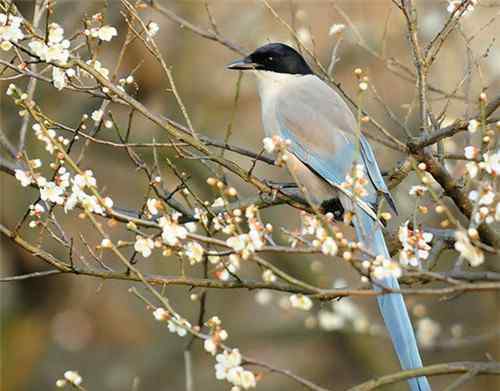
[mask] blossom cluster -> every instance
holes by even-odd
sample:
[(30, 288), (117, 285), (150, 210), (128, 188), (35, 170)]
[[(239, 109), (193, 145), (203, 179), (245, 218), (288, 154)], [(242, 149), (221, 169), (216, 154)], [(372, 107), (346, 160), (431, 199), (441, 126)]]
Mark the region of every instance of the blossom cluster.
[(224, 341), (228, 338), (228, 334), (226, 330), (222, 328), (220, 319), (216, 316), (214, 316), (204, 323), (210, 328), (210, 334), (209, 338), (205, 339), (204, 344), (204, 349), (211, 354), (214, 355), (216, 354), (222, 341)]
[(291, 144), (291, 140), (286, 140), (277, 135), (273, 135), (275, 136), (263, 138), (263, 142), (264, 150), (269, 153), (274, 153), (277, 157), (275, 163), (277, 166), (281, 166), (287, 161), (289, 157), (287, 153), (287, 150)]
[[(348, 245), (348, 241), (343, 236), (342, 232), (335, 232), (334, 236), (330, 235), (327, 229), (329, 227), (334, 231), (330, 224), (333, 218), (332, 214), (327, 214), (325, 221), (316, 216), (301, 211), (301, 227), (300, 236), (311, 241), (311, 245), (317, 248), (319, 248), (324, 255), (334, 256), (338, 254), (339, 246), (345, 247)], [(292, 246), (296, 245), (296, 241), (292, 241)]]
[(170, 332), (176, 334), (181, 337), (188, 335), (188, 330), (192, 327), (190, 323), (179, 315), (175, 313), (173, 314), (167, 310), (161, 307), (154, 310), (153, 315), (156, 320), (160, 322), (166, 322), (168, 328)]
[(429, 256), (431, 248), (430, 244), (433, 238), (433, 233), (425, 232), (422, 229), (418, 228), (411, 229), (408, 227), (409, 221), (407, 221), (399, 228), (398, 237), (402, 245), (399, 255), (399, 258), (401, 265), (406, 266), (419, 267), (422, 260), (426, 260)]
[(248, 389), (256, 387), (257, 380), (253, 372), (246, 370), (241, 366), (242, 362), (242, 357), (238, 349), (229, 350), (224, 350), (223, 352), (216, 355), (216, 362), (215, 366), (216, 376), (217, 380), (225, 380), (234, 385), (233, 390), (237, 391), (241, 389)]
[(366, 186), (369, 182), (366, 176), (365, 169), (362, 164), (355, 164), (352, 169), (351, 172), (346, 175), (345, 181), (340, 184), (341, 188), (351, 191), (353, 195), (360, 198), (365, 197), (368, 193)]
[(24, 34), (21, 29), (21, 25), (23, 21), (23, 18), (9, 14), (0, 13), (0, 48), (5, 51), (9, 50), (13, 47), (12, 42), (16, 43), (24, 38)]
[(64, 374), (63, 378), (56, 381), (56, 387), (61, 388), (65, 387), (68, 383), (69, 384), (75, 387), (79, 387), (82, 384), (83, 380), (80, 374), (77, 372), (73, 370), (69, 370), (64, 373)]

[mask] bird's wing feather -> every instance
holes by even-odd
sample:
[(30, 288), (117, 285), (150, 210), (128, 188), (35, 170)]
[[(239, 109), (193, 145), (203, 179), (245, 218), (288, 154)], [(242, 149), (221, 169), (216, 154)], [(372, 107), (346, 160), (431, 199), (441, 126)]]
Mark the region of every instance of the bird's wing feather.
[[(291, 142), (290, 151), (314, 171), (346, 195), (351, 196), (350, 192), (339, 188), (340, 184), (345, 181), (346, 176), (351, 170), (356, 154), (356, 136), (355, 131), (357, 124), (349, 108), (340, 96), (331, 88), (315, 76), (308, 76), (294, 83), (292, 88), (285, 88), (277, 99), (276, 110), (280, 127), (281, 136)], [(368, 195), (361, 200), (363, 209), (370, 209), (370, 214), (375, 218), (374, 212), (377, 202), (377, 193), (381, 192), (390, 196), (381, 174), (370, 146), (363, 136), (361, 136), (359, 152), (371, 184), (367, 185)]]

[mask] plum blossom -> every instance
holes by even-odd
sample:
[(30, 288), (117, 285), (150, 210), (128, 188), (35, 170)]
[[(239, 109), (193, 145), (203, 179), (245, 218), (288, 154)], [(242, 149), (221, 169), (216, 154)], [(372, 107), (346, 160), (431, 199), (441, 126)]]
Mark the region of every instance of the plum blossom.
[(345, 319), (341, 316), (334, 312), (325, 310), (321, 310), (318, 314), (318, 320), (320, 328), (321, 328), (327, 331), (331, 331), (338, 330), (342, 329), (345, 325)]
[(266, 269), (262, 274), (262, 278), (265, 282), (270, 283), (276, 282), (277, 278), (275, 274), (270, 269)]
[(186, 239), (188, 232), (186, 228), (178, 223), (179, 214), (174, 214), (171, 216), (162, 216), (159, 220), (159, 224), (162, 229), (162, 238), (165, 243), (170, 246), (174, 246), (179, 244), (179, 239)]
[(409, 195), (420, 197), (428, 190), (426, 186), (418, 185), (414, 186), (412, 186), (409, 191)]
[(174, 318), (176, 322), (169, 320), (167, 322), (169, 331), (172, 333), (176, 333), (178, 336), (182, 337), (187, 335), (187, 329), (191, 329), (191, 324), (185, 319), (181, 318), (178, 314), (174, 314), (173, 318)]
[(309, 311), (312, 308), (313, 304), (312, 300), (307, 296), (300, 294), (294, 294), (289, 297), (289, 299), (292, 307), (295, 308), (305, 311)]
[(256, 379), (253, 372), (246, 370), (241, 366), (242, 360), (241, 354), (240, 354), (238, 349), (232, 349), (230, 352), (226, 350), (223, 352), (216, 355), (216, 362), (215, 366), (216, 376), (217, 380), (226, 380), (234, 385), (238, 389), (247, 389), (256, 387)]
[(158, 321), (165, 321), (169, 319), (170, 319), (170, 314), (168, 311), (161, 307), (157, 307), (153, 313), (154, 318)]
[(222, 261), (220, 257), (209, 256), (210, 263), (216, 263), (216, 270), (215, 275), (219, 280), (226, 281), (230, 279), (232, 274), (236, 273), (240, 267), (240, 257), (236, 254), (231, 254), (226, 262)]
[(279, 136), (275, 135), (271, 137), (267, 137), (263, 139), (263, 146), (265, 151), (269, 153), (276, 153), (277, 157), (275, 164), (280, 167), (288, 158), (287, 149), (291, 145), (291, 141), (287, 139), (285, 140)]
[(94, 178), (93, 173), (91, 170), (87, 170), (83, 172), (83, 175), (78, 174), (74, 177), (73, 181), (75, 185), (82, 189), (86, 187), (95, 187), (96, 185), (96, 179)]
[(47, 201), (61, 205), (64, 203), (64, 188), (56, 185), (56, 183), (52, 182), (48, 182), (46, 185), (40, 188), (40, 197), (43, 201)]
[(5, 51), (9, 51), (12, 46), (12, 42), (15, 43), (24, 38), (24, 34), (21, 29), (21, 25), (23, 18), (19, 17), (9, 14), (0, 13), (0, 48)]
[[(451, 14), (455, 12), (456, 11), (455, 17), (458, 17), (462, 12), (461, 10), (457, 11), (458, 7), (459, 8), (463, 2), (462, 0), (448, 0), (448, 2), (447, 11)], [(463, 13), (464, 16), (470, 13), (474, 10), (474, 6), (477, 4), (478, 0), (471, 0), (470, 4), (467, 7)]]
[(381, 261), (377, 261), (373, 262), (371, 273), (372, 277), (379, 280), (387, 278), (393, 278), (397, 279), (401, 277), (402, 273), (401, 268), (399, 264), (388, 259), (384, 259)]
[(30, 172), (28, 171), (24, 171), (16, 168), (15, 173), (15, 178), (20, 182), (22, 187), (26, 187), (30, 185), (33, 181), (33, 179)]
[(338, 248), (337, 244), (333, 238), (329, 237), (327, 237), (323, 242), (321, 246), (321, 250), (323, 254), (327, 255), (334, 256), (338, 253)]
[(63, 65), (67, 64), (70, 54), (69, 50), (70, 45), (70, 41), (66, 39), (63, 39), (63, 29), (57, 23), (51, 23), (49, 26), (49, 37), (47, 45), (44, 41), (35, 39), (28, 44), (30, 48), (42, 61), (53, 62), (59, 65)]
[(55, 150), (55, 146), (53, 142), (57, 135), (55, 131), (56, 130), (50, 129), (47, 130), (47, 134), (44, 133), (40, 124), (36, 123), (32, 126), (33, 130), (37, 139), (45, 143), (46, 147), (45, 149), (51, 154), (53, 154)]
[(477, 158), (479, 153), (479, 149), (477, 147), (473, 146), (468, 146), (464, 148), (464, 153), (466, 158), (470, 160), (473, 160)]
[(364, 166), (360, 164), (355, 164), (352, 169), (351, 172), (346, 175), (345, 181), (340, 184), (341, 188), (352, 191), (355, 196), (359, 197), (365, 197), (368, 193), (366, 186), (369, 182), (366, 176)]
[(111, 39), (115, 36), (117, 36), (117, 29), (112, 26), (107, 25), (97, 28), (93, 28), (91, 31), (91, 36), (95, 38), (98, 38), (103, 41), (111, 41)]
[(219, 380), (226, 380), (229, 370), (233, 368), (241, 366), (242, 359), (241, 355), (238, 349), (232, 349), (230, 352), (226, 350), (216, 355), (216, 362), (215, 366), (216, 374), (216, 378)]
[(158, 24), (154, 22), (150, 22), (147, 26), (147, 32), (149, 36), (150, 37), (151, 37), (155, 36), (158, 32), (160, 28), (159, 28)]
[(92, 112), (91, 117), (95, 124), (98, 124), (102, 119), (104, 114), (102, 110), (96, 110)]
[(100, 61), (96, 60), (89, 60), (86, 63), (87, 65), (91, 65), (95, 70), (105, 78), (108, 79), (109, 75), (109, 70), (102, 65)]
[(346, 26), (343, 24), (332, 24), (329, 30), (329, 35), (335, 35), (339, 33), (340, 33), (345, 30)]
[(471, 266), (475, 267), (481, 265), (484, 261), (484, 256), (483, 252), (472, 244), (467, 233), (461, 230), (457, 230), (455, 233), (455, 243), (454, 248), (459, 252), (460, 256), (464, 258), (468, 261)]
[(66, 79), (65, 72), (64, 70), (53, 65), (52, 70), (52, 76), (54, 87), (59, 90), (61, 90), (65, 87), (66, 83)]
[(479, 164), (491, 175), (496, 176), (500, 174), (500, 150), (498, 150), (494, 153), (492, 153), (486, 152), (483, 156), (484, 161)]
[(192, 241), (188, 242), (185, 248), (185, 253), (189, 260), (191, 265), (202, 262), (205, 251), (203, 247), (198, 242)]
[(252, 238), (249, 234), (242, 234), (235, 236), (231, 237), (226, 240), (226, 244), (230, 247), (236, 252), (244, 259), (248, 259), (248, 257), (258, 249), (260, 243), (255, 243)]
[(136, 240), (134, 246), (134, 250), (142, 254), (143, 257), (146, 258), (150, 256), (154, 247), (154, 241), (150, 238), (145, 238), (141, 236), (137, 235), (139, 236), (136, 236)]
[(467, 128), (470, 133), (476, 133), (478, 129), (480, 122), (475, 119), (473, 119), (469, 121), (468, 126)]
[(431, 347), (435, 344), (435, 342), (441, 331), (441, 326), (435, 321), (427, 317), (419, 320), (418, 321), (416, 326), (417, 330), (417, 337), (418, 341), (422, 347), (426, 348)]
[(71, 370), (69, 370), (64, 373), (64, 379), (76, 386), (77, 386), (81, 385), (82, 381), (82, 379), (81, 374), (80, 376), (78, 372)]
[(215, 355), (217, 352), (217, 345), (213, 338), (206, 338), (204, 342), (204, 347), (205, 351), (206, 351), (212, 355)]
[(409, 221), (406, 221), (399, 229), (398, 237), (403, 247), (400, 253), (400, 263), (404, 266), (410, 266), (417, 267), (420, 265), (420, 261), (428, 258), (431, 247), (428, 243), (432, 242), (433, 235), (418, 228), (412, 230), (408, 228)]
[(477, 175), (479, 171), (479, 167), (477, 163), (472, 161), (470, 161), (465, 164), (465, 167), (470, 178), (475, 178)]
[(161, 205), (158, 200), (154, 198), (149, 198), (146, 203), (149, 213), (154, 216), (155, 215), (156, 215), (159, 213), (158, 206)]

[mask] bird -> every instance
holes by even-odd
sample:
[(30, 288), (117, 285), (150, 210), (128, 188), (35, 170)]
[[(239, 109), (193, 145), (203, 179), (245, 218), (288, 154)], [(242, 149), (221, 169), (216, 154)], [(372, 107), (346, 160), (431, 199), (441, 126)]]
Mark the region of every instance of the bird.
[[(267, 44), (258, 48), (250, 54), (227, 65), (227, 69), (248, 72), (256, 75), (258, 94), (260, 98), (262, 122), (266, 137), (277, 136), (286, 141), (286, 167), (301, 189), (309, 202), (324, 209), (329, 205), (341, 205), (344, 211), (351, 211), (356, 238), (372, 254), (391, 259), (376, 212), (382, 198), (396, 214), (396, 205), (383, 179), (372, 148), (364, 136), (358, 132), (358, 122), (346, 102), (336, 90), (316, 75), (300, 53), (290, 46), (279, 42)], [(377, 296), (378, 306), (403, 370), (421, 368), (422, 364), (415, 335), (402, 294), (390, 293)], [(342, 185), (354, 168), (367, 179), (363, 196), (354, 196)], [(374, 289), (390, 288), (399, 290), (398, 278), (389, 274), (375, 281)], [(407, 380), (411, 391), (430, 391), (431, 387), (425, 376)]]

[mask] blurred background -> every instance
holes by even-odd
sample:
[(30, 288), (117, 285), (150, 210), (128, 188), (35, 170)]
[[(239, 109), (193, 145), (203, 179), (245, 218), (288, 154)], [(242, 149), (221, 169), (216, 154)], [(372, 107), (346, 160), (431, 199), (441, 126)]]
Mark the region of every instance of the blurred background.
[[(183, 351), (189, 340), (169, 333), (136, 298), (127, 292), (131, 283), (67, 275), (1, 283), (1, 390), (8, 391), (52, 390), (65, 371), (72, 368), (80, 373), (88, 390), (131, 390), (135, 381), (139, 390), (185, 390)], [(251, 357), (294, 372), (326, 388), (342, 390), (375, 376), (397, 371), (399, 367), (372, 298), (346, 301), (359, 310), (363, 325), (347, 323), (341, 330), (331, 330), (319, 313), (332, 313), (332, 303), (316, 303), (310, 314), (287, 308), (285, 295), (258, 293), (244, 290), (230, 291), (208, 291), (206, 316), (218, 315), (229, 334), (228, 343)], [(416, 113), (407, 113), (416, 95), (415, 84), (396, 76), (382, 59), (395, 58), (408, 68), (413, 69), (403, 18), (390, 1), (287, 1), (271, 3), (284, 20), (294, 27), (303, 41), (326, 67), (339, 35), (329, 35), (331, 24), (346, 23), (333, 76), (352, 97), (356, 94), (357, 82), (352, 72), (357, 66), (363, 69), (387, 106), (415, 133)], [(155, 21), (160, 27), (156, 41), (172, 71), (178, 89), (196, 129), (200, 133), (221, 141), (232, 118), (238, 73), (226, 71), (223, 66), (240, 55), (215, 42), (207, 40), (147, 9), (140, 14), (145, 21)], [(500, 359), (499, 294), (484, 293), (447, 297), (409, 297), (407, 301), (417, 325), (421, 319), (430, 319), (433, 339), (422, 351), (427, 364), (452, 361)], [(468, 43), (475, 63), (471, 77), (456, 90), (457, 99), (450, 100), (446, 122), (476, 111), (477, 96), (484, 86), (491, 97), (500, 89), (499, 23), (494, 19), (500, 8), (484, 0), (461, 24), (461, 34), (454, 32), (443, 49), (430, 74), (429, 83), (447, 93), (455, 90), (466, 74), (469, 55), (463, 37), (476, 36)], [(221, 34), (250, 51), (264, 43), (278, 41), (294, 43), (291, 35), (260, 1), (210, 1), (209, 6)], [(138, 209), (144, 201), (147, 181), (135, 168), (125, 151), (90, 143), (81, 166), (93, 170), (100, 185), (119, 207)], [(185, 123), (161, 68), (138, 41), (128, 49), (119, 76), (126, 77), (134, 68), (138, 99), (152, 111)], [(117, 27), (119, 35), (99, 49), (99, 61), (113, 70), (126, 30), (118, 1), (58, 1), (52, 19), (63, 26), (67, 37), (81, 28), (81, 18), (102, 11), (107, 23)], [(281, 256), (265, 258), (293, 274), (321, 287), (329, 287), (341, 278), (356, 287), (360, 279), (345, 263), (313, 257)], [(262, 133), (259, 104), (252, 77), (243, 76), (230, 142), (258, 152), (261, 148)], [(75, 127), (83, 114), (97, 110), (102, 102), (86, 95), (58, 91), (48, 84), (38, 83), (35, 99), (50, 116)], [(0, 172), (2, 224), (13, 228), (37, 196), (33, 189), (22, 188), (14, 178)], [(1, 237), (1, 276), (17, 275), (47, 269), (46, 265)], [(447, 1), (418, 1), (420, 37), (426, 42), (438, 32), (448, 18)], [(230, 384), (215, 380), (214, 361), (196, 341), (193, 353), (195, 389), (211, 390), (230, 389)], [(205, 3), (198, 1), (161, 1), (157, 2), (196, 25), (210, 29)], [(12, 100), (4, 95), (9, 82), (1, 82), (1, 127), (15, 141), (21, 121)], [(180, 313), (195, 324), (200, 303), (191, 301), (186, 287), (168, 287), (167, 294)], [(79, 220), (76, 213), (55, 212), (71, 235), (83, 234), (91, 247), (101, 242), (89, 223)], [(408, 177), (394, 192), (401, 216), (388, 227), (394, 231), (409, 217), (415, 207), (407, 193), (416, 178)], [(215, 199), (205, 184), (208, 172), (201, 164), (177, 160), (175, 164), (191, 175), (193, 186), (205, 200)], [(299, 224), (299, 212), (283, 205), (263, 212), (264, 221), (292, 229)], [(134, 120), (131, 142), (168, 141), (163, 132), (138, 116)], [(143, 271), (172, 275), (180, 273), (177, 258), (164, 258), (159, 255), (138, 261)], [(371, 94), (365, 101), (368, 112), (404, 142), (405, 132), (391, 120), (383, 108)], [(298, 385), (279, 375), (266, 373), (258, 384), (258, 390), (300, 390)], [(41, 236), (25, 226), (23, 236), (62, 257), (66, 250), (46, 235)], [(382, 170), (389, 169), (404, 155), (372, 142)], [(500, 382), (494, 377), (477, 377), (460, 388), (464, 390), (499, 390)], [(276, 180), (289, 180), (283, 170), (258, 163), (255, 171), (260, 177)], [(32, 137), (27, 141), (30, 158), (49, 159), (39, 142)], [(447, 152), (463, 152), (464, 140), (459, 137), (446, 141)], [(431, 93), (432, 109), (438, 114), (447, 102), (443, 95)], [(110, 108), (120, 125), (124, 127), (129, 113), (114, 104)], [(243, 196), (254, 194), (254, 190), (230, 176), (229, 181)], [(33, 1), (14, 1), (26, 18), (32, 18)], [(454, 378), (446, 376), (431, 378), (436, 390), (444, 389)], [(438, 270), (445, 270), (455, 254), (446, 250), (439, 261)], [(228, 152), (227, 156), (249, 169), (252, 161)], [(132, 240), (132, 235), (118, 226), (112, 233), (117, 238)], [(173, 189), (177, 182), (163, 163), (167, 187)], [(102, 129), (99, 138), (118, 141), (111, 129)], [(259, 276), (258, 269), (244, 265), (242, 275)], [(339, 6), (357, 29), (355, 33), (334, 5)], [(154, 156), (147, 150), (137, 150), (150, 165)], [(439, 221), (430, 213), (423, 223), (431, 226)], [(454, 163), (453, 174), (462, 175), (463, 165)], [(108, 256), (105, 262), (119, 269), (119, 263)], [(191, 275), (201, 276), (200, 266), (189, 269)], [(28, 80), (18, 78), (16, 84), (24, 89)], [(358, 32), (371, 52), (360, 47)], [(174, 157), (171, 150), (162, 150), (160, 156)], [(278, 229), (274, 229), (276, 240), (283, 240)], [(387, 390), (406, 389), (401, 383)], [(88, 256), (80, 241), (77, 249)], [(73, 152), (77, 157), (84, 141)]]

